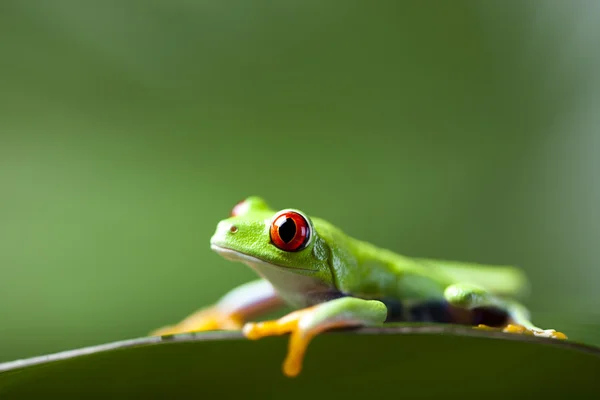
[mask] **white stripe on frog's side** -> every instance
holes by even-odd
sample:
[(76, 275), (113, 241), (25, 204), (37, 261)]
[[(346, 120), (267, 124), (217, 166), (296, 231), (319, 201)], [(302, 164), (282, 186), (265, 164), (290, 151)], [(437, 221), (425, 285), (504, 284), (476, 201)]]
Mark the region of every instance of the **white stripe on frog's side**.
[[(212, 244), (211, 249), (220, 255), (229, 260), (242, 262), (251, 267), (256, 273), (269, 282), (274, 288), (282, 299), (289, 305), (296, 308), (304, 308), (321, 302), (335, 295), (332, 291), (336, 290), (325, 284), (315, 277), (305, 274), (314, 270), (306, 269), (292, 268), (268, 263), (255, 257), (230, 249)], [(303, 273), (296, 272), (301, 270)]]

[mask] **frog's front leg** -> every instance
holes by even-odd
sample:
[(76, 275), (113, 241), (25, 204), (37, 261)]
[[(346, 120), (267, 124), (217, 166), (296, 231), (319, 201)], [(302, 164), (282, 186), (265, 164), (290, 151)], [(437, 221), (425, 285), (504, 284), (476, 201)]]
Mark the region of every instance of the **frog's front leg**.
[[(477, 309), (494, 308), (506, 313), (508, 317), (507, 323), (499, 328), (505, 332), (527, 334), (542, 337), (561, 339), (567, 339), (566, 335), (552, 329), (544, 330), (534, 326), (530, 319), (529, 313), (526, 308), (516, 302), (499, 298), (481, 288), (472, 285), (462, 284), (455, 284), (449, 286), (445, 289), (444, 296), (450, 305), (455, 307), (474, 311)], [(495, 328), (478, 323), (477, 328), (486, 329), (493, 329)]]
[(175, 325), (163, 327), (152, 332), (150, 336), (158, 336), (210, 330), (237, 330), (242, 328), (244, 322), (253, 317), (276, 309), (284, 303), (267, 280), (259, 279), (239, 286), (229, 292), (213, 305), (199, 310)]
[(283, 371), (287, 376), (294, 377), (300, 373), (305, 353), (310, 341), (317, 335), (323, 331), (336, 328), (381, 325), (387, 317), (387, 308), (382, 302), (375, 300), (366, 300), (350, 297), (343, 297), (293, 312), (277, 320), (255, 323), (244, 324), (243, 331), (248, 339), (258, 339), (268, 336), (280, 335), (290, 333), (287, 357), (283, 365)]

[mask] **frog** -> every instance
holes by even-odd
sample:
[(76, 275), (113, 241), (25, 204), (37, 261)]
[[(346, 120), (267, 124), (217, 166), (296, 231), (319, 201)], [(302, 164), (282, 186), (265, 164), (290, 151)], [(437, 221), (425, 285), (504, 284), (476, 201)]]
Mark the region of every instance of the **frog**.
[[(219, 222), (210, 240), (210, 248), (225, 259), (246, 264), (257, 274), (257, 278), (232, 289), (212, 304), (201, 308), (178, 323), (151, 332), (152, 337), (215, 330), (240, 330), (247, 339), (254, 340), (272, 336), (289, 335), (287, 353), (282, 366), (283, 374), (293, 378), (301, 372), (308, 346), (315, 337), (327, 331), (385, 326), (392, 323), (422, 323), (464, 325), (475, 329), (492, 330), (562, 340), (568, 339), (564, 333), (551, 329), (540, 329), (532, 323), (530, 312), (519, 299), (530, 291), (530, 282), (522, 269), (508, 265), (491, 265), (407, 256), (353, 237), (325, 219), (310, 216), (296, 208), (274, 209), (260, 196), (250, 196), (234, 205), (229, 216)], [(279, 318), (261, 321), (259, 317), (286, 307), (292, 310)]]

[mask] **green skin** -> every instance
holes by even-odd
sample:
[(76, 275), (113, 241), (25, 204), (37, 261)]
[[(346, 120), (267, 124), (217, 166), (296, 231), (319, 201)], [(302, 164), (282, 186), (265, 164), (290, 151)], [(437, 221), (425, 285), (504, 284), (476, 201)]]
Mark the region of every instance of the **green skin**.
[[(390, 304), (400, 304), (404, 310), (426, 304), (442, 304), (453, 319), (445, 322), (477, 325), (472, 314), (474, 310), (491, 308), (507, 315), (506, 323), (522, 326), (536, 336), (555, 337), (556, 331), (539, 329), (530, 322), (528, 310), (513, 299), (527, 291), (528, 284), (521, 270), (506, 266), (492, 266), (406, 257), (350, 237), (329, 222), (315, 217), (310, 218), (299, 210), (289, 209), (280, 211), (294, 211), (305, 217), (310, 227), (310, 238), (307, 246), (297, 251), (285, 251), (275, 246), (270, 233), (271, 223), (280, 212), (272, 209), (260, 197), (249, 197), (234, 209), (235, 215), (219, 222), (211, 241), (211, 248), (223, 257), (249, 265), (262, 278), (236, 288), (227, 294), (212, 308), (223, 314), (241, 316), (244, 321), (287, 304), (297, 310), (315, 306), (299, 322), (298, 329), (306, 334), (340, 326), (378, 326), (389, 320), (392, 313)], [(442, 322), (428, 316), (427, 311), (418, 320), (430, 322)], [(400, 320), (414, 321), (409, 312), (402, 311)]]
[[(371, 309), (375, 303), (368, 300), (387, 298), (414, 303), (445, 299), (449, 304), (468, 309), (485, 306), (495, 306), (508, 312), (518, 324), (535, 328), (527, 319), (527, 311), (514, 301), (506, 300), (504, 296), (517, 296), (527, 290), (527, 282), (520, 270), (510, 267), (493, 267), (453, 262), (409, 258), (350, 237), (325, 220), (313, 217), (308, 219), (312, 226), (312, 236), (310, 242), (303, 250), (292, 252), (281, 250), (272, 243), (269, 232), (270, 222), (277, 211), (272, 209), (259, 197), (250, 197), (245, 200), (245, 213), (220, 221), (211, 240), (212, 249), (226, 258), (247, 263), (264, 279), (270, 282), (284, 302), (295, 308), (307, 307), (321, 302), (322, 294), (334, 290), (363, 300), (364, 306)], [(386, 306), (377, 300), (376, 312), (369, 318), (371, 323), (382, 323), (387, 313)], [(343, 303), (349, 300), (345, 297), (334, 301)], [(235, 226), (237, 230), (231, 232), (231, 226)]]

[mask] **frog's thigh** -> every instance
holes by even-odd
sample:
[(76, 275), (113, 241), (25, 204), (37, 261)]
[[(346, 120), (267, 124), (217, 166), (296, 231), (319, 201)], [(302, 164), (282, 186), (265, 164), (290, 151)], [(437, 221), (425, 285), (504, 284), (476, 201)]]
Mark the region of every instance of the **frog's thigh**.
[(233, 289), (223, 296), (216, 304), (199, 310), (175, 325), (162, 328), (150, 333), (154, 336), (220, 329), (225, 330), (236, 330), (241, 329), (243, 322), (259, 314), (273, 310), (280, 306), (282, 302), (272, 286), (267, 280), (259, 279), (241, 285)]
[(472, 309), (477, 307), (494, 306), (498, 306), (497, 302), (494, 297), (488, 292), (486, 290), (476, 286), (467, 284), (454, 284), (447, 287), (444, 292), (445, 299), (452, 305), (459, 308)]
[[(566, 339), (566, 335), (552, 329), (544, 330), (534, 326), (530, 319), (529, 311), (519, 303), (513, 301), (501, 299), (481, 288), (475, 286), (464, 284), (455, 284), (447, 287), (444, 293), (446, 300), (453, 306), (470, 310), (477, 309), (493, 308), (506, 313), (507, 320), (500, 329), (506, 332), (532, 335), (542, 337), (562, 339)], [(478, 328), (485, 329), (494, 329), (486, 325), (482, 325), (476, 322)]]
[[(499, 298), (491, 293), (482, 288), (476, 286), (465, 284), (456, 284), (448, 286), (445, 290), (444, 295), (448, 303), (454, 307), (469, 311), (468, 323), (475, 325), (484, 324), (496, 327), (502, 326), (506, 326), (509, 322), (513, 321), (528, 328), (533, 328), (533, 326), (529, 321), (529, 316), (527, 310), (523, 307), (519, 308), (515, 305)], [(482, 325), (482, 328), (490, 328)]]
[(310, 341), (317, 335), (326, 330), (345, 327), (376, 325), (382, 324), (387, 316), (387, 308), (383, 303), (375, 300), (365, 300), (349, 297), (344, 297), (291, 313), (278, 320), (259, 323), (249, 323), (245, 325), (243, 330), (248, 339), (257, 339), (267, 336), (278, 335), (291, 332), (287, 356), (283, 366), (284, 373), (289, 376), (295, 376), (301, 371), (303, 359)]

